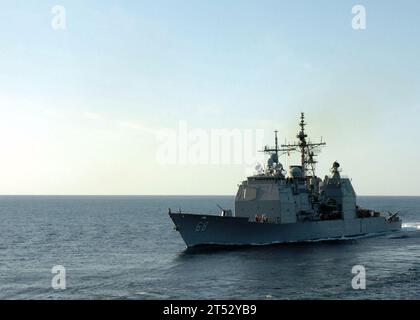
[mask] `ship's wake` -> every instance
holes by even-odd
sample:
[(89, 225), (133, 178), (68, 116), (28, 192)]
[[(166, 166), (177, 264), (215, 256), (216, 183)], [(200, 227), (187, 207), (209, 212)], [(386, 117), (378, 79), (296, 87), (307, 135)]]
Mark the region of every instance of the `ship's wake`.
[(415, 231), (420, 231), (420, 222), (412, 222), (410, 223), (403, 223), (402, 226), (402, 231), (408, 231), (408, 232), (412, 231), (417, 232)]
[(387, 238), (392, 239), (413, 238), (415, 238), (420, 237), (420, 222), (411, 222), (409, 223), (403, 223), (402, 226), (401, 231), (392, 234)]

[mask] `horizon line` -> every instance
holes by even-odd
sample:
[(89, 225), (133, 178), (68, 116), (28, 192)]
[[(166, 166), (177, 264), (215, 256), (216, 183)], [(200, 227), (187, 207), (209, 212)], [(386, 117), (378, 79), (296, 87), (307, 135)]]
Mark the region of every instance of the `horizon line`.
[[(60, 196), (65, 197), (95, 197), (93, 196), (100, 197), (235, 197), (235, 194), (166, 194), (168, 195), (162, 194), (0, 194), (0, 197), (8, 197), (6, 196), (17, 197), (21, 196), (23, 197), (28, 196), (37, 197), (49, 197), (47, 196), (58, 197)], [(355, 197), (420, 197), (420, 195), (414, 195), (382, 194), (360, 194)]]

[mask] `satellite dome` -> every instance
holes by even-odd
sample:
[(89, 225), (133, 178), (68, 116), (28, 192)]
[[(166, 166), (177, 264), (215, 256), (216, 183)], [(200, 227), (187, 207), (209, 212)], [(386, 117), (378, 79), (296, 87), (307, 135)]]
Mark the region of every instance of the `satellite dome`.
[(300, 166), (291, 166), (289, 170), (289, 175), (291, 178), (295, 178), (302, 177), (302, 170)]

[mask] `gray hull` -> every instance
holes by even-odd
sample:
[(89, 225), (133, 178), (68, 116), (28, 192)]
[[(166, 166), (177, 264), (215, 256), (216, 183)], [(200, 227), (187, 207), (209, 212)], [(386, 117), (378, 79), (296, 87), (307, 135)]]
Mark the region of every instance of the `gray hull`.
[(363, 236), (363, 235), (397, 231), (401, 230), (401, 221), (388, 222), (383, 216), (348, 220), (334, 220), (298, 223), (282, 224), (248, 222), (249, 218), (237, 217), (223, 217), (219, 216), (179, 213), (169, 213), (177, 229), (180, 233), (188, 248), (199, 245), (265, 245), (277, 243), (297, 242), (315, 240), (340, 239), (338, 238)]

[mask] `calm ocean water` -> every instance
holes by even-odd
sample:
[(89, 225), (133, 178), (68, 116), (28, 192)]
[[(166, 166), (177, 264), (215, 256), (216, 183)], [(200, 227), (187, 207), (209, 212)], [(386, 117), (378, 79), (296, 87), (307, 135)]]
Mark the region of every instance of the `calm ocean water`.
[[(333, 298), (368, 299), (384, 298), (407, 299), (420, 299), (420, 197), (359, 197), (359, 205), (385, 211), (400, 210), (404, 223), (403, 233), (353, 240), (217, 250), (200, 250), (186, 251), (181, 237), (174, 230), (167, 213), (167, 207), (203, 213), (217, 213), (216, 204), (232, 208), (234, 197), (87, 197), (1, 196), (0, 201), (0, 299), (7, 299), (257, 299), (322, 299)], [(366, 266), (367, 279), (366, 290), (355, 290), (351, 288), (352, 268), (355, 264)], [(66, 269), (66, 290), (51, 289), (52, 270), (53, 265), (63, 265)]]

